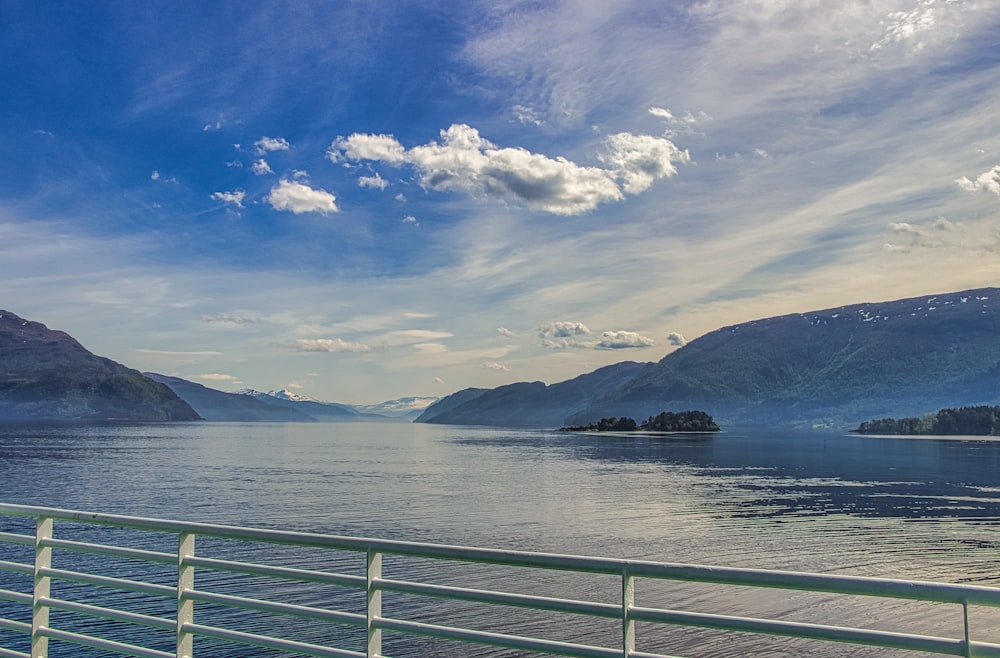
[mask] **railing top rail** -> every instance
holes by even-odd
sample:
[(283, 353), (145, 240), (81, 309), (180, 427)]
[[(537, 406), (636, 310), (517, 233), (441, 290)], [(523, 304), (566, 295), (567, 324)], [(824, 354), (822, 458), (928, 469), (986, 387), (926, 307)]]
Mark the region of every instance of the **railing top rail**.
[(360, 552), (372, 550), (387, 554), (511, 566), (620, 575), (626, 572), (634, 576), (685, 581), (899, 598), (951, 603), (965, 602), (979, 605), (1000, 606), (1000, 588), (984, 586), (894, 579), (699, 565), (474, 547), (265, 529), (98, 513), (25, 505), (0, 503), (0, 515), (12, 515), (171, 533), (188, 533), (219, 538), (294, 545)]

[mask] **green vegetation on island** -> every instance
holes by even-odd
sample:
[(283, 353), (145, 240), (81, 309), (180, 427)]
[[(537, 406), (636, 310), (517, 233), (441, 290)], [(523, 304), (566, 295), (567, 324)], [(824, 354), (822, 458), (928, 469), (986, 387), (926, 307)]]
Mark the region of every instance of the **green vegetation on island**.
[(862, 434), (913, 435), (1000, 435), (1000, 406), (981, 405), (967, 407), (942, 409), (936, 413), (926, 414), (919, 418), (913, 417), (897, 419), (885, 418), (863, 422), (851, 432)]
[(719, 427), (711, 416), (705, 412), (696, 410), (677, 412), (663, 412), (656, 416), (651, 416), (644, 422), (638, 425), (634, 419), (626, 417), (603, 418), (595, 423), (591, 423), (585, 426), (563, 427), (559, 431), (576, 432), (630, 432), (634, 431), (655, 432), (713, 432), (720, 431)]

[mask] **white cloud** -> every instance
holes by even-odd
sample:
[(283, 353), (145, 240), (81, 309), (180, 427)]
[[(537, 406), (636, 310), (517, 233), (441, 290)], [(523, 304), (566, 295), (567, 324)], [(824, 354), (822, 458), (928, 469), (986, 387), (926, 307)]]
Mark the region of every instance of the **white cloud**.
[(612, 167), (616, 177), (622, 180), (625, 193), (638, 194), (648, 189), (656, 179), (673, 176), (677, 172), (674, 162), (688, 162), (690, 158), (688, 152), (680, 150), (668, 139), (644, 135), (634, 135), (630, 133), (620, 133), (609, 137), (606, 142), (610, 152), (599, 159)]
[(673, 138), (678, 136), (697, 135), (704, 135), (704, 133), (696, 129), (697, 124), (712, 120), (710, 116), (704, 112), (698, 112), (696, 115), (688, 111), (679, 116), (675, 115), (671, 110), (666, 108), (650, 107), (648, 111), (650, 115), (663, 119), (667, 126), (663, 134), (669, 138)]
[(331, 353), (344, 352), (364, 353), (372, 350), (369, 345), (362, 343), (345, 341), (339, 338), (321, 338), (317, 339), (297, 339), (286, 344), (294, 349), (304, 352), (327, 352)]
[(498, 362), (491, 362), (489, 363), (484, 363), (483, 368), (492, 370), (503, 371), (509, 371), (512, 369), (509, 365)]
[(336, 139), (329, 150), (330, 160), (377, 160), (396, 165), (409, 164), (416, 168), (421, 186), (428, 190), (464, 192), (479, 197), (491, 197), (559, 215), (574, 215), (592, 210), (602, 203), (622, 200), (625, 193), (634, 194), (647, 190), (654, 180), (675, 175), (674, 161), (686, 162), (690, 156), (665, 138), (624, 133), (611, 136), (606, 140), (607, 153), (600, 158), (609, 168), (582, 166), (561, 157), (552, 158), (520, 148), (500, 148), (482, 137), (476, 129), (464, 124), (455, 124), (440, 133), (441, 140), (407, 150), (390, 135), (369, 135), (357, 134)]
[(163, 177), (158, 170), (154, 170), (151, 174), (150, 179), (156, 181), (167, 183), (176, 183), (177, 179), (174, 177)]
[(516, 336), (516, 333), (509, 329), (503, 326), (497, 327), (497, 332), (502, 336), (510, 338)]
[(980, 191), (990, 192), (1000, 196), (1000, 165), (996, 165), (989, 170), (979, 175), (974, 181), (964, 176), (955, 181), (962, 189), (973, 192)]
[(364, 188), (371, 188), (383, 190), (390, 184), (376, 172), (374, 176), (363, 176), (358, 179), (358, 186)]
[(265, 159), (259, 158), (252, 163), (251, 167), (254, 174), (258, 176), (274, 173), (273, 171)]
[(443, 344), (434, 342), (428, 343), (417, 343), (412, 345), (420, 354), (441, 354), (448, 351), (447, 347)]
[(265, 136), (255, 142), (255, 151), (257, 155), (263, 155), (269, 152), (278, 151), (286, 151), (290, 149), (290, 145), (288, 141), (283, 138), (273, 138)]
[(212, 199), (221, 201), (228, 204), (232, 204), (241, 208), (243, 207), (242, 203), (246, 193), (244, 190), (238, 189), (231, 192), (216, 192), (211, 195)]
[(236, 383), (240, 383), (239, 379), (233, 375), (217, 373), (207, 373), (205, 374), (197, 375), (193, 378), (208, 381), (216, 381)]
[(299, 170), (297, 169), (292, 171), (292, 178), (296, 180), (303, 181), (309, 181), (309, 176), (308, 172), (304, 170)]
[(579, 342), (578, 337), (585, 336), (591, 333), (590, 329), (580, 322), (563, 321), (561, 322), (553, 322), (539, 328), (538, 335), (543, 346), (554, 349), (567, 349), (573, 347), (584, 347), (588, 345)]
[(300, 214), (310, 212), (318, 212), (324, 214), (340, 211), (336, 204), (334, 195), (322, 189), (314, 189), (302, 183), (282, 179), (277, 186), (272, 187), (267, 200), (274, 209)]
[(404, 160), (404, 148), (392, 135), (378, 134), (354, 134), (348, 137), (338, 137), (332, 144), (327, 153), (330, 160), (334, 162), (339, 162), (343, 159), (355, 161), (362, 160), (373, 160), (382, 161), (392, 164), (401, 164)]
[(654, 345), (654, 341), (650, 338), (641, 335), (635, 332), (627, 331), (606, 331), (601, 334), (601, 339), (596, 346), (599, 349), (616, 349), (639, 348), (646, 347)]
[(433, 380), (435, 383), (442, 384), (444, 383), (444, 380), (442, 378), (438, 377), (434, 377)]
[(395, 342), (422, 342), (438, 340), (453, 337), (453, 333), (442, 331), (412, 329), (410, 330), (404, 330), (394, 331), (387, 334), (387, 338), (391, 338)]
[(670, 345), (679, 347), (684, 346), (687, 342), (683, 335), (677, 332), (672, 332), (667, 335), (667, 340)]
[(513, 113), (520, 123), (527, 125), (533, 125), (537, 127), (544, 125), (544, 122), (538, 112), (529, 107), (522, 105), (515, 105), (512, 109)]
[(406, 215), (402, 220), (403, 223), (408, 224), (415, 225), (413, 226), (419, 227), (419, 223), (415, 217), (411, 215)]

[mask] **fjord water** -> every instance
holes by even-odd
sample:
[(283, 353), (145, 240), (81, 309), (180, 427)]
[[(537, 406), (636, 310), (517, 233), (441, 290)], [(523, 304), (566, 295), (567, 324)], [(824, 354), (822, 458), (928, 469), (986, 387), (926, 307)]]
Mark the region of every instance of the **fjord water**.
[[(194, 423), (153, 425), (28, 425), (0, 427), (0, 499), (4, 502), (186, 520), (430, 542), (693, 563), (1000, 585), (1000, 442), (976, 438), (920, 439), (761, 431), (666, 437), (601, 435), (395, 423), (283, 424)], [(736, 615), (739, 596), (715, 590), (693, 594), (702, 604)], [(751, 655), (723, 642), (700, 647), (690, 655)], [(754, 645), (752, 655), (785, 655), (788, 646), (770, 639)], [(833, 645), (827, 655), (887, 655)], [(998, 630), (989, 610), (976, 618), (977, 629)], [(839, 613), (824, 601), (825, 611), (808, 620), (827, 622)], [(886, 617), (927, 614), (888, 606)], [(486, 649), (461, 655), (515, 655)]]

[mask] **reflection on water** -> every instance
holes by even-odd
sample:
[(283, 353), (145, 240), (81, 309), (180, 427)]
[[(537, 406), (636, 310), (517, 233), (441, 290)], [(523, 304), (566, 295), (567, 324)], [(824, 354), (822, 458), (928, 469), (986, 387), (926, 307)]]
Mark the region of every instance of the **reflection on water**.
[[(603, 435), (398, 424), (193, 424), (169, 425), (29, 425), (0, 427), (0, 476), (2, 501), (116, 513), (409, 540), (749, 567), (773, 568), (1000, 585), (1000, 481), (1000, 443), (986, 440), (939, 440), (753, 432), (664, 437)], [(713, 611), (737, 613), (756, 603), (767, 613), (797, 611), (804, 620), (825, 621), (832, 615), (927, 626), (928, 612), (895, 606), (861, 613), (803, 595), (778, 598), (713, 589), (645, 585), (640, 593), (652, 602), (679, 597)], [(749, 655), (788, 655), (784, 640), (718, 645), (710, 632), (676, 632), (663, 647), (713, 646), (695, 655)], [(569, 592), (591, 588), (552, 576), (555, 586)], [(498, 625), (524, 626), (525, 619), (493, 615)], [(887, 655), (881, 652), (850, 653), (839, 646), (825, 655)], [(987, 635), (1000, 625), (988, 619), (976, 625)], [(424, 645), (400, 651), (432, 656), (434, 650)], [(597, 631), (587, 626), (574, 631), (580, 638)], [(515, 655), (484, 650), (476, 655)]]

